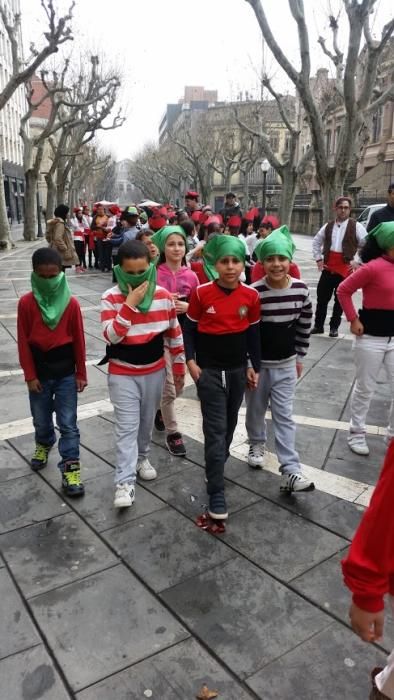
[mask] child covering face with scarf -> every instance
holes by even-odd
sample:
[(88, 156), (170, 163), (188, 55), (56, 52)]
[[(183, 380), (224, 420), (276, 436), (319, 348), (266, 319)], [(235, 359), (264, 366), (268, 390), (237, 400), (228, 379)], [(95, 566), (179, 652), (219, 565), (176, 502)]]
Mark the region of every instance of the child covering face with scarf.
[(79, 456), (80, 444), (77, 422), (77, 392), (82, 392), (87, 384), (85, 361), (85, 343), (82, 316), (78, 301), (71, 294), (62, 267), (62, 261), (57, 251), (50, 247), (36, 250), (32, 257), (33, 269), (31, 277), (32, 292), (26, 294), (19, 299), (17, 319), (19, 359), (29, 391), (30, 406), (35, 432), (36, 449), (31, 460), (31, 467), (35, 472), (46, 466), (49, 452), (56, 441), (53, 419), (54, 409), (60, 434), (58, 447), (61, 459), (59, 465), (62, 476), (62, 490), (70, 497), (83, 495), (84, 489), (81, 479)]

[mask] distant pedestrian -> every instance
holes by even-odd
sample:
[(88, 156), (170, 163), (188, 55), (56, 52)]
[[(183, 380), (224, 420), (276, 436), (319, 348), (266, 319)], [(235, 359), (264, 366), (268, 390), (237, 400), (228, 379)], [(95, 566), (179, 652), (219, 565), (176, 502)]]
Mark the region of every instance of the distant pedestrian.
[(58, 465), (62, 476), (62, 490), (70, 497), (83, 495), (84, 491), (80, 471), (80, 441), (77, 423), (77, 393), (83, 391), (87, 384), (84, 331), (81, 310), (78, 302), (71, 294), (62, 267), (62, 261), (57, 251), (51, 248), (40, 248), (34, 252), (32, 259), (33, 269), (31, 277), (32, 291), (22, 296), (19, 301), (17, 318), (19, 359), (29, 391), (30, 406), (35, 432), (36, 449), (30, 463), (32, 470), (38, 471), (47, 465), (48, 455), (56, 440), (53, 418), (54, 411), (60, 434), (58, 448), (61, 459)]
[(67, 205), (61, 204), (56, 207), (53, 218), (47, 221), (46, 239), (50, 247), (56, 250), (59, 254), (61, 258), (63, 272), (74, 265), (79, 266), (79, 259), (74, 245), (72, 233), (67, 224), (67, 220), (69, 209)]
[[(239, 217), (242, 221), (242, 212), (239, 204), (236, 197), (236, 194), (232, 192), (228, 192), (225, 196), (224, 208), (219, 212), (222, 218), (225, 225), (228, 225), (228, 219), (234, 216)], [(239, 226), (239, 228), (241, 224), (241, 220)]]
[(77, 266), (76, 270), (81, 272), (86, 270), (86, 260), (85, 253), (86, 249), (85, 234), (86, 229), (89, 229), (89, 222), (84, 215), (81, 207), (77, 207), (72, 210), (74, 215), (70, 221), (70, 225), (73, 232), (74, 245), (79, 259), (79, 266)]
[(338, 329), (341, 322), (342, 310), (337, 298), (336, 290), (339, 285), (352, 271), (351, 264), (358, 250), (362, 245), (367, 232), (362, 225), (350, 217), (351, 211), (351, 198), (344, 196), (339, 196), (335, 202), (336, 218), (323, 225), (312, 241), (312, 250), (318, 269), (321, 274), (317, 288), (317, 302), (314, 326), (311, 331), (312, 334), (323, 334), (328, 304), (334, 293), (334, 305), (330, 321), (330, 329), (329, 336), (334, 338), (338, 337)]
[(368, 232), (372, 231), (378, 224), (389, 221), (394, 221), (394, 181), (388, 186), (387, 199), (387, 205), (376, 211), (372, 213), (370, 220), (367, 227)]

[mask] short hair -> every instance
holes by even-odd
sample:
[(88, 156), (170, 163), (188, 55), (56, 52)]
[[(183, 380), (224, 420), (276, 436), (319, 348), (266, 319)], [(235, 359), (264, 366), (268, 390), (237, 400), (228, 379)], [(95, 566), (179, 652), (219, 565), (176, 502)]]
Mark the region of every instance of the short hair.
[(231, 197), (232, 198), (236, 198), (236, 195), (232, 192), (228, 192), (225, 196), (226, 199)]
[(183, 221), (179, 224), (184, 231), (187, 237), (188, 236), (192, 236), (195, 231), (195, 226), (194, 221), (188, 218)]
[(149, 264), (150, 262), (150, 255), (148, 249), (145, 244), (138, 240), (125, 241), (119, 248), (118, 253), (118, 261), (120, 266), (125, 259), (134, 259), (145, 258)]
[(61, 271), (62, 267), (62, 260), (57, 250), (53, 248), (47, 247), (37, 249), (32, 256), (32, 264), (33, 270), (36, 270), (38, 266), (43, 265), (56, 265)]
[(337, 207), (344, 202), (348, 202), (350, 207), (352, 207), (352, 201), (350, 197), (341, 195), (343, 196), (339, 196), (335, 201), (335, 208)]
[(63, 204), (59, 204), (55, 209), (54, 212), (54, 216), (59, 218), (66, 219), (69, 209), (68, 205)]
[(139, 231), (138, 232), (134, 240), (140, 241), (144, 242), (142, 240), (144, 236), (148, 236), (150, 237), (154, 235), (154, 231), (150, 230), (152, 229), (146, 228), (148, 229), (142, 229)]
[(394, 182), (390, 183), (390, 184), (388, 188), (388, 193), (390, 193), (394, 191)]

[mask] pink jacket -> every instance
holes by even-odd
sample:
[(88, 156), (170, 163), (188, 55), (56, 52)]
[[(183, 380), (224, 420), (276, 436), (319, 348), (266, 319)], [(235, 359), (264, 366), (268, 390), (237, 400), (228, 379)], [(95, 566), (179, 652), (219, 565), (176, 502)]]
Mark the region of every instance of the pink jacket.
[(178, 271), (174, 272), (165, 263), (158, 265), (157, 272), (157, 284), (173, 294), (178, 292), (179, 296), (189, 300), (191, 293), (199, 284), (198, 277), (192, 270), (185, 266), (182, 266)]

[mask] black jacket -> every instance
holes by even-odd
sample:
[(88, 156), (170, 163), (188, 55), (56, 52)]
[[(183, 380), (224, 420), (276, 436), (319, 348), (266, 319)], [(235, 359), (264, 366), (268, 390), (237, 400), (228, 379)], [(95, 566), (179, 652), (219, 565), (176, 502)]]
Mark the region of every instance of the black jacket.
[(370, 220), (367, 227), (367, 231), (368, 233), (379, 224), (385, 222), (390, 221), (394, 221), (394, 208), (387, 205), (376, 211), (371, 215)]

